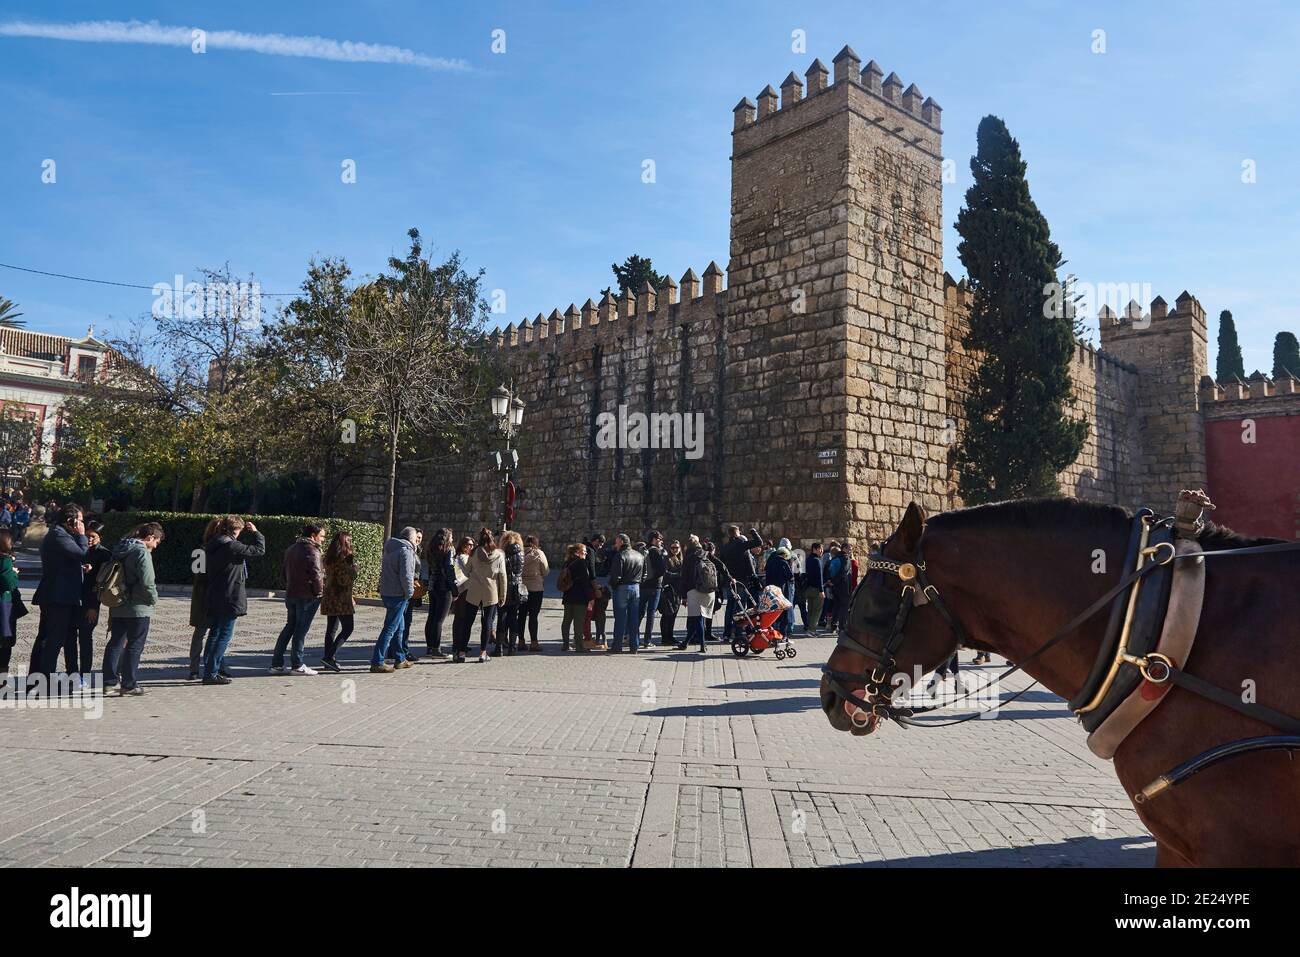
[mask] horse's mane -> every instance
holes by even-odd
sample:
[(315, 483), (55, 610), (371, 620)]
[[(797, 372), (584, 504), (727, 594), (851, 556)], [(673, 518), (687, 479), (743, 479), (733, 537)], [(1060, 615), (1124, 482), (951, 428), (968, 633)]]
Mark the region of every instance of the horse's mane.
[[(982, 528), (1004, 528), (1041, 529), (1045, 526), (1063, 526), (1071, 528), (1094, 528), (1108, 524), (1127, 526), (1132, 520), (1133, 512), (1120, 506), (1082, 501), (1071, 497), (1012, 500), (968, 507), (939, 514), (930, 519), (927, 524), (937, 529), (956, 530)], [(1246, 537), (1226, 527), (1206, 521), (1196, 539), (1204, 550), (1241, 548), (1278, 542), (1282, 539)]]

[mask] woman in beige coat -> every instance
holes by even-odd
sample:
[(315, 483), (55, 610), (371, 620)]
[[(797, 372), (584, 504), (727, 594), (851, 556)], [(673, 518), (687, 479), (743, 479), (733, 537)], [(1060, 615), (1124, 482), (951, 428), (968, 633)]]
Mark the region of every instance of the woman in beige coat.
[(525, 540), (525, 548), (523, 560), (523, 582), (528, 594), (525, 612), (530, 641), (530, 650), (536, 652), (540, 650), (538, 640), (539, 618), (544, 592), (544, 582), (549, 570), (548, 560), (541, 548), (537, 536), (529, 535)]
[(470, 556), (468, 562), (468, 576), (462, 613), (465, 617), (463, 632), (467, 636), (480, 609), (482, 614), (479, 662), (489, 661), (488, 647), (492, 640), (499, 608), (505, 603), (507, 585), (504, 555), (497, 547), (492, 531), (484, 526), (478, 535), (478, 545)]

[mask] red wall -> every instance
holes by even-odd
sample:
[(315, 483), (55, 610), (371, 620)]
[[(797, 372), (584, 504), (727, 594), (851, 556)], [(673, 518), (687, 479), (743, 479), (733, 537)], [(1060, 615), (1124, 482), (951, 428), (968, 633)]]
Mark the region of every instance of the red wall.
[(1256, 416), (1254, 444), (1243, 442), (1243, 419), (1214, 420), (1206, 423), (1208, 493), (1218, 509), (1209, 515), (1213, 521), (1247, 535), (1300, 539), (1300, 415)]

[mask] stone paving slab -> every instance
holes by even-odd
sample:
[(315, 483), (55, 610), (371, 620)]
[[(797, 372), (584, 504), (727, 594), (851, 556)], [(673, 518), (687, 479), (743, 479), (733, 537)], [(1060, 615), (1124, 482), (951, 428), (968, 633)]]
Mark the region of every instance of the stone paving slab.
[[(145, 697), (103, 700), (102, 716), (88, 720), (83, 710), (0, 709), (0, 740), (12, 784), (0, 818), (0, 864), (11, 866), (610, 866), (614, 867), (963, 866), (1147, 866), (1154, 849), (1108, 765), (1086, 751), (1083, 734), (1057, 697), (1031, 689), (999, 717), (940, 729), (902, 731), (891, 726), (866, 741), (832, 731), (817, 705), (818, 669), (833, 645), (828, 638), (799, 638), (797, 659), (736, 658), (718, 644), (707, 657), (658, 649), (638, 656), (572, 655), (559, 652), (560, 607), (549, 599), (541, 615), (544, 653), (456, 665), (430, 659), (394, 675), (370, 675), (365, 665), (383, 610), (361, 606), (354, 638), (342, 653), (345, 674), (295, 678), (265, 673), (284, 610), (277, 600), (253, 600), (232, 644), (233, 685), (209, 689), (187, 681), (188, 600), (163, 597), (144, 658)], [(14, 664), (25, 666), (38, 612), (23, 621)], [(308, 664), (319, 655), (324, 621), (317, 621), (308, 640)], [(416, 613), (412, 639), (423, 652), (423, 613)], [(1025, 687), (1015, 675), (1005, 693)]]

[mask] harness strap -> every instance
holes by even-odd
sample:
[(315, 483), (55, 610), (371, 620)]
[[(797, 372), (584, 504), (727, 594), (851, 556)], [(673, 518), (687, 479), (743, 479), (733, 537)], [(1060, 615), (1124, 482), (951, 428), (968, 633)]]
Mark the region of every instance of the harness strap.
[(1170, 680), (1176, 685), (1215, 702), (1230, 708), (1246, 716), (1262, 721), (1291, 734), (1300, 734), (1300, 720), (1261, 704), (1242, 701), (1240, 696), (1225, 690), (1199, 677), (1188, 673), (1176, 667), (1169, 667)]

